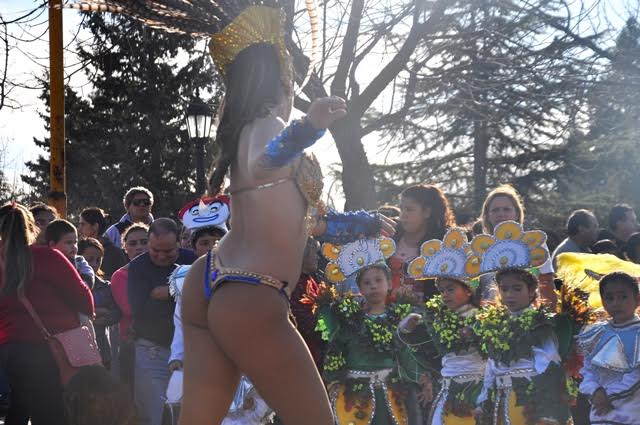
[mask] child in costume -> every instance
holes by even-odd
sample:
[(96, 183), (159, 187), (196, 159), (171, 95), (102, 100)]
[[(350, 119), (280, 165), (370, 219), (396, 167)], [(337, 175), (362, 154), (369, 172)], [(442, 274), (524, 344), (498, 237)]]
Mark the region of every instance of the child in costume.
[[(191, 244), (198, 257), (206, 254), (217, 241), (216, 236), (223, 235), (227, 232), (226, 223), (230, 217), (229, 202), (229, 196), (220, 196), (213, 198), (203, 198), (189, 203), (181, 209), (179, 216), (184, 226), (191, 231)], [(181, 317), (182, 297), (181, 297), (184, 280), (191, 266), (187, 265), (181, 265), (170, 275), (170, 291), (176, 302), (174, 317), (175, 328), (169, 361), (169, 369), (173, 372), (167, 390), (167, 405), (173, 424), (176, 424), (182, 396), (182, 364), (184, 352), (184, 346)], [(242, 375), (227, 417), (222, 421), (222, 425), (256, 425), (268, 423), (272, 415), (272, 411), (259, 395), (253, 385), (246, 377)]]
[(325, 286), (316, 300), (319, 307), (319, 320), (317, 329), (321, 330), (328, 346), (324, 364), (324, 378), (327, 383), (335, 420), (338, 425), (375, 424), (379, 425), (396, 424), (409, 425), (409, 410), (415, 407), (410, 405), (410, 393), (418, 389), (424, 370), (411, 351), (394, 338), (398, 324), (412, 309), (409, 304), (387, 304), (386, 300), (390, 287), (390, 272), (384, 261), (394, 253), (395, 245), (391, 238), (361, 240), (342, 246), (325, 243), (322, 248), (323, 255), (330, 261), (326, 269), (326, 276), (334, 284), (356, 273), (356, 279), (363, 301), (350, 294), (338, 299), (335, 289)]
[(539, 231), (524, 232), (520, 224), (513, 222), (503, 222), (496, 227), (493, 236), (479, 235), (472, 240), (470, 254), (466, 262), (467, 273), (477, 275), (495, 271), (500, 301), (498, 305), (487, 307), (477, 315), (475, 332), (479, 340), (481, 350), (488, 358), (483, 388), (477, 404), (482, 408), (476, 411), (482, 423), (522, 425), (553, 424), (566, 424), (570, 417), (565, 372), (562, 367), (558, 340), (555, 330), (555, 314), (543, 307), (536, 307), (538, 280), (527, 268), (541, 266), (548, 258), (548, 253), (543, 247), (547, 235)]
[(479, 394), (482, 388), (486, 361), (481, 355), (477, 340), (472, 330), (476, 323), (476, 316), (478, 312), (477, 279), (470, 279), (465, 270), (468, 242), (464, 230), (455, 228), (448, 231), (442, 240), (429, 240), (421, 246), (420, 255), (409, 264), (409, 275), (415, 279), (436, 278), (436, 286), (440, 294), (434, 297), (426, 303), (426, 309), (423, 317), (415, 313), (408, 316), (399, 327), (399, 338), (412, 347), (424, 346), (431, 341), (442, 357), (441, 382), (440, 389), (431, 407), (428, 424), (441, 424), (472, 425), (476, 423), (473, 414)]
[(590, 418), (592, 424), (606, 424), (625, 425), (638, 424), (640, 420), (640, 356), (638, 352), (640, 345), (640, 318), (635, 312), (640, 303), (640, 297), (637, 279), (624, 272), (613, 272), (600, 279), (599, 288), (604, 308), (610, 317), (609, 320), (599, 322), (585, 329), (577, 338), (578, 347), (585, 356), (582, 371), (583, 380), (579, 387), (580, 392), (590, 397), (592, 403)]

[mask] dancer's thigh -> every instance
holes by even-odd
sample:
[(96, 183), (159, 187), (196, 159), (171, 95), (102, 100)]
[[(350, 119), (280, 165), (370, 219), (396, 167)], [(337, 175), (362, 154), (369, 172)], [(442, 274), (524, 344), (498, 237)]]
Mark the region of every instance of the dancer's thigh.
[(188, 275), (183, 289), (182, 314), (184, 341), (184, 371), (183, 400), (179, 424), (184, 425), (206, 425), (219, 424), (226, 415), (234, 395), (239, 379), (239, 374), (234, 364), (220, 348), (207, 327), (207, 308), (208, 302), (204, 296), (202, 280), (203, 270), (199, 259), (193, 266), (194, 272)]
[(288, 305), (282, 296), (271, 288), (261, 286), (257, 287), (235, 282), (227, 282), (215, 293), (209, 305), (209, 327), (219, 345), (235, 364), (253, 383), (260, 394), (286, 425), (329, 425), (333, 423), (331, 411), (325, 389), (308, 350), (303, 340), (288, 318)]

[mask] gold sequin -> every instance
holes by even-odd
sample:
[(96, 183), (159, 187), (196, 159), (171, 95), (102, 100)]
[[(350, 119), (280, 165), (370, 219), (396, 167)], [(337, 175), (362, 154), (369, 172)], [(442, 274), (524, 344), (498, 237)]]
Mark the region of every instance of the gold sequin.
[(286, 47), (284, 29), (285, 21), (280, 9), (261, 5), (255, 5), (246, 8), (231, 22), (221, 31), (212, 35), (209, 45), (210, 54), (219, 72), (224, 76), (226, 72), (226, 68), (236, 57), (241, 51), (254, 44), (263, 43), (271, 44), (277, 48), (282, 72), (283, 84), (289, 84), (293, 79), (288, 51)]

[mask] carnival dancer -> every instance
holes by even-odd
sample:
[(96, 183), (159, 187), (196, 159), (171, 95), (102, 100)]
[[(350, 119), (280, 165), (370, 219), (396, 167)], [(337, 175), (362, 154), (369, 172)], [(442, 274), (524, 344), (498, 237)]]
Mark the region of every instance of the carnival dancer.
[(605, 424), (626, 425), (637, 424), (640, 419), (640, 358), (637, 353), (640, 342), (640, 318), (635, 312), (640, 303), (640, 297), (637, 278), (623, 272), (613, 272), (601, 278), (599, 288), (604, 308), (610, 317), (609, 320), (599, 322), (585, 329), (577, 338), (578, 347), (585, 356), (584, 365), (581, 371), (583, 378), (580, 388), (580, 392), (590, 397), (592, 403), (590, 418), (592, 424)]
[[(410, 304), (387, 304), (387, 298), (390, 288), (390, 270), (384, 261), (394, 253), (396, 243), (390, 238), (360, 240), (346, 245), (323, 244), (322, 253), (329, 260), (325, 275), (333, 285), (354, 274), (362, 299), (350, 294), (339, 297), (333, 287), (324, 286), (317, 300), (319, 319), (317, 329), (321, 331), (328, 344), (324, 365), (324, 377), (328, 387), (336, 423), (340, 425), (355, 424), (396, 424), (421, 423), (416, 416), (418, 406), (412, 406), (410, 394), (416, 394), (423, 377), (424, 369), (408, 347), (398, 342), (394, 337), (399, 322), (413, 310)], [(410, 410), (414, 413), (410, 422)]]
[(481, 354), (477, 339), (472, 329), (476, 326), (476, 317), (479, 305), (478, 280), (468, 275), (465, 269), (468, 249), (467, 235), (463, 229), (453, 228), (448, 231), (442, 240), (437, 239), (424, 242), (421, 247), (419, 256), (409, 264), (408, 273), (413, 279), (436, 278), (436, 287), (440, 294), (426, 302), (426, 309), (423, 315), (412, 313), (404, 319), (400, 326), (398, 335), (400, 339), (419, 353), (424, 353), (423, 347), (433, 344), (442, 358), (440, 390), (432, 404), (428, 424), (440, 425), (444, 424), (469, 425), (475, 424), (473, 413), (482, 387), (486, 361)]
[(477, 404), (482, 407), (476, 412), (481, 418), (481, 423), (524, 425), (551, 424), (566, 424), (569, 419), (569, 398), (567, 394), (565, 372), (562, 367), (558, 340), (555, 330), (555, 314), (545, 306), (536, 306), (538, 280), (527, 268), (541, 266), (548, 258), (548, 251), (543, 248), (547, 236), (541, 231), (523, 231), (521, 225), (515, 222), (507, 221), (496, 226), (493, 235), (477, 235), (471, 243), (471, 252), (466, 262), (467, 273), (474, 275), (497, 271), (495, 276), (499, 293), (499, 304), (487, 307), (477, 314), (475, 332), (478, 337), (481, 350), (488, 358), (483, 388)]
[[(228, 232), (227, 223), (230, 218), (229, 204), (230, 200), (228, 196), (222, 195), (214, 198), (206, 197), (187, 203), (179, 213), (179, 217), (184, 227), (190, 231), (191, 237), (191, 245), (198, 257), (205, 255), (212, 249), (220, 238)], [(170, 277), (170, 292), (176, 302), (174, 317), (175, 330), (171, 346), (171, 354), (169, 360), (169, 368), (172, 372), (167, 391), (167, 407), (173, 424), (177, 423), (183, 391), (183, 368), (184, 346), (181, 313), (182, 306), (181, 295), (185, 278), (191, 265), (184, 265), (178, 267)], [(249, 380), (244, 375), (241, 379), (227, 417), (222, 421), (222, 425), (259, 425), (268, 423), (272, 415), (272, 411), (265, 403)]]
[[(286, 125), (292, 108), (294, 78), (291, 59), (286, 46), (286, 19), (283, 9), (268, 0), (196, 0), (185, 2), (170, 0), (111, 0), (107, 2), (87, 0), (89, 10), (113, 10), (128, 13), (155, 27), (197, 35), (210, 36), (209, 50), (226, 88), (216, 139), (220, 152), (209, 185), (209, 194), (215, 197), (220, 191), (226, 175), (230, 170), (230, 192), (232, 196), (233, 227), (220, 242), (218, 250), (196, 261), (185, 280), (183, 295), (183, 326), (185, 342), (185, 388), (180, 420), (182, 424), (195, 425), (221, 422), (226, 415), (242, 372), (248, 376), (285, 424), (331, 424), (332, 418), (327, 395), (306, 345), (290, 321), (288, 300), (300, 273), (304, 246), (310, 232), (329, 241), (348, 242), (357, 238), (377, 235), (383, 225), (391, 235), (394, 231), (391, 222), (365, 212), (341, 214), (318, 209), (323, 183), (321, 170), (316, 160), (302, 152), (315, 143), (335, 121), (348, 115), (345, 100), (335, 97), (316, 99), (309, 106), (306, 117)], [(308, 0), (312, 34), (318, 35), (317, 16), (314, 1)]]

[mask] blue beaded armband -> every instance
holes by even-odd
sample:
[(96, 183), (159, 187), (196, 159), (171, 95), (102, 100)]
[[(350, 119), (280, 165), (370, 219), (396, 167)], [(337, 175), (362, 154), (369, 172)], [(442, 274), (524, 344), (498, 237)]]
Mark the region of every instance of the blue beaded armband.
[(304, 149), (311, 146), (325, 134), (326, 130), (318, 130), (313, 127), (308, 119), (304, 119), (294, 121), (267, 144), (264, 155), (267, 165), (271, 167), (282, 167), (300, 155)]
[(327, 224), (326, 231), (318, 237), (319, 241), (342, 245), (363, 237), (372, 237), (377, 236), (381, 228), (381, 224), (377, 214), (371, 214), (365, 211), (362, 210), (354, 212), (340, 213), (332, 211), (326, 214), (324, 218)]

